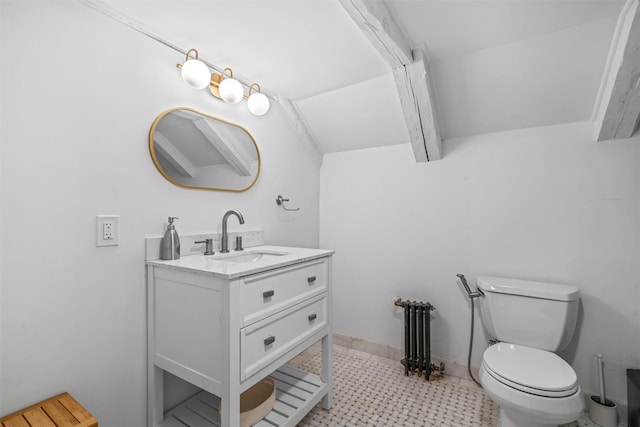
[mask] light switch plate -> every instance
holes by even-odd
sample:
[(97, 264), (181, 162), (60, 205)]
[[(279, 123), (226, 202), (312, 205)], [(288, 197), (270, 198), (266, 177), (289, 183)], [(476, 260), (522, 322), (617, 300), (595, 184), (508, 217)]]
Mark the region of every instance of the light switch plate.
[(119, 215), (97, 215), (96, 220), (96, 247), (109, 246), (117, 246), (119, 238)]

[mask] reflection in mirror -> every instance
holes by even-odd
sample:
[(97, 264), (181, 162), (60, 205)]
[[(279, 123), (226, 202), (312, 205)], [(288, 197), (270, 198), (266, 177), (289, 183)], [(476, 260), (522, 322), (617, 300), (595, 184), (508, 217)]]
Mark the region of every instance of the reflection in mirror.
[(240, 192), (248, 190), (257, 180), (260, 170), (260, 157), (257, 145), (249, 132), (239, 125), (184, 107), (180, 107), (165, 111), (156, 118), (151, 128), (149, 140), (149, 147), (152, 159), (157, 168), (166, 179), (179, 186), (190, 188)]

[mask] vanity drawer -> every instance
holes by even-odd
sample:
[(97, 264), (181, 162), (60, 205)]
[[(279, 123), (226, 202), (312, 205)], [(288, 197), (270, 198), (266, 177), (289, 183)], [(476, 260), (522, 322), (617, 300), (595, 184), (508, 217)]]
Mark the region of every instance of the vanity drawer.
[(323, 258), (296, 265), (267, 272), (244, 278), (240, 292), (243, 327), (274, 314), (290, 306), (327, 291), (328, 263), (327, 259)]
[(328, 326), (328, 320), (327, 294), (325, 293), (291, 307), (275, 315), (255, 323), (240, 330), (240, 365), (240, 380), (243, 381), (300, 343)]

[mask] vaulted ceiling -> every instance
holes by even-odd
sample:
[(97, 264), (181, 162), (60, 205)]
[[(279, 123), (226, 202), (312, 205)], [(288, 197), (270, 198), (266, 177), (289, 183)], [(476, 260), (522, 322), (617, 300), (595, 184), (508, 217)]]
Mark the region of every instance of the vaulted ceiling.
[[(437, 114), (432, 118), (439, 129), (441, 139), (593, 119), (599, 91), (622, 10), (634, 1), (610, 0), (489, 0), (425, 0), (218, 0), (205, 2), (196, 0), (138, 1), (110, 0), (84, 0), (88, 4), (115, 13), (184, 49), (197, 48), (201, 57), (220, 68), (231, 67), (246, 82), (258, 81), (268, 94), (286, 100), (322, 153), (326, 153), (410, 142), (413, 137), (406, 121), (406, 107), (401, 104), (394, 68), (370, 39), (347, 9), (353, 4), (367, 5), (373, 10), (381, 6), (389, 13), (386, 18), (378, 16), (383, 31), (397, 23), (398, 35), (412, 49), (421, 48), (431, 89), (427, 99)], [(356, 10), (355, 14), (368, 15), (366, 10)], [(365, 19), (365, 26), (375, 26)]]

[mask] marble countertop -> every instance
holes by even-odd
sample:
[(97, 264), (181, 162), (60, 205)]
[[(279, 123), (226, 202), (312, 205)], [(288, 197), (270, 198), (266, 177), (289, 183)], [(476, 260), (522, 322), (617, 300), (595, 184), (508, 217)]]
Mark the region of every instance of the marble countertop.
[[(265, 245), (248, 248), (243, 251), (231, 251), (226, 254), (218, 254), (207, 256), (201, 254), (184, 256), (176, 260), (149, 260), (145, 263), (158, 267), (207, 274), (226, 279), (233, 279), (298, 263), (332, 255), (335, 251), (331, 250), (292, 247), (270, 246)], [(248, 259), (260, 253), (266, 254), (260, 259), (249, 262), (232, 262), (233, 258), (246, 255)]]

